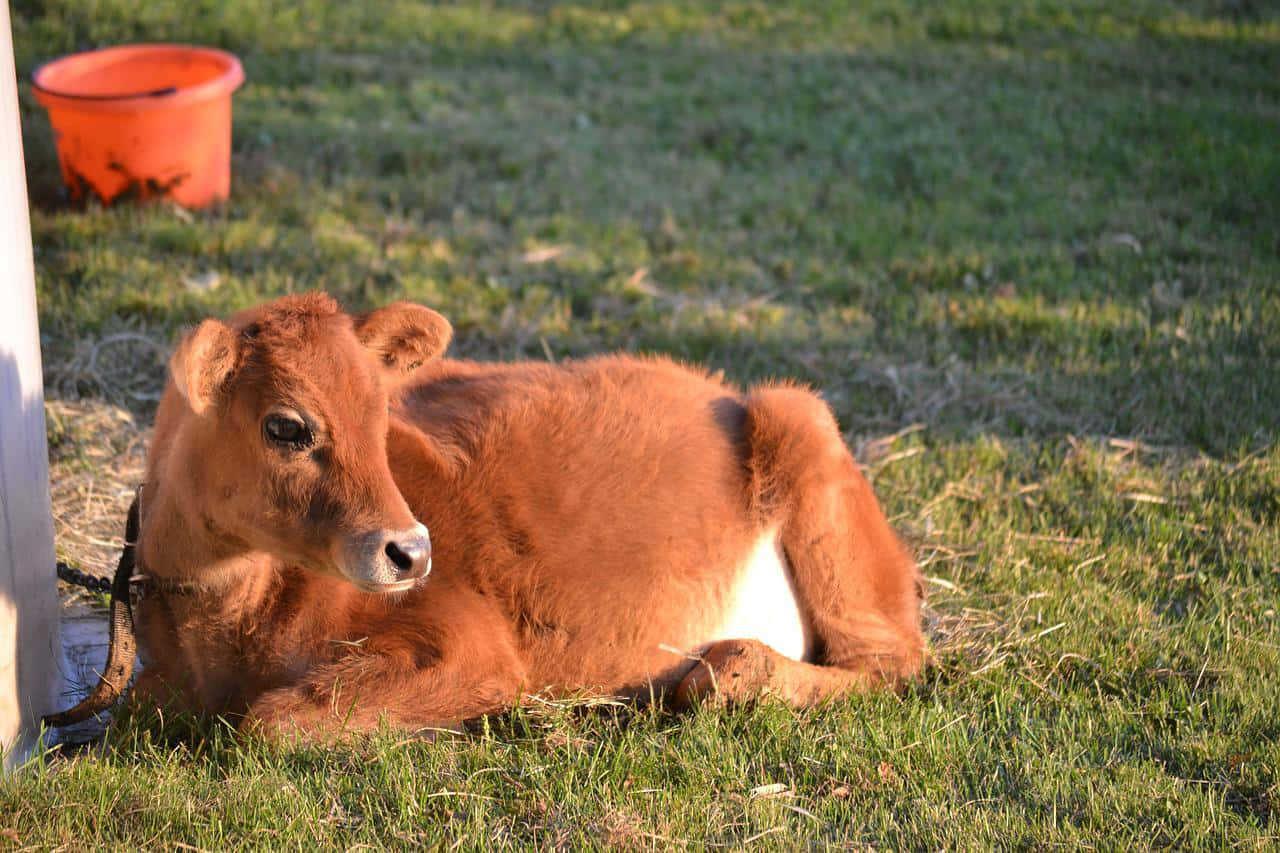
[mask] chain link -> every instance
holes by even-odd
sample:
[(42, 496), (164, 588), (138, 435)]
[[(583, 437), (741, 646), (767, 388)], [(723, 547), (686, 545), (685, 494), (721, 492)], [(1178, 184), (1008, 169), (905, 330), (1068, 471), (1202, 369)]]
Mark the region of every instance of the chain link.
[(56, 564), (57, 577), (67, 583), (85, 588), (91, 591), (102, 593), (110, 593), (112, 586), (112, 579), (108, 577), (101, 577), (88, 574), (59, 560)]

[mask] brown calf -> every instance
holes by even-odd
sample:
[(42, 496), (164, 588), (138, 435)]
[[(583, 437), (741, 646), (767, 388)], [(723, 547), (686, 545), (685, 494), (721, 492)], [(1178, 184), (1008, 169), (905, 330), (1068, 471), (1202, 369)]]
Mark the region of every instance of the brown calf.
[(922, 667), (918, 574), (846, 448), (826, 405), (807, 390), (775, 384), (740, 392), (703, 373), (660, 358), (613, 356), (560, 365), (471, 363), (440, 358), (452, 334), (447, 320), (425, 308), (400, 302), (353, 319), (322, 294), (280, 299), (222, 322), (207, 320), (179, 344), (159, 412), (143, 490), (138, 561), (153, 583), (136, 611), (145, 669), (134, 690), (137, 702), (174, 696), (192, 710), (241, 716), (246, 726), (327, 735), (389, 723), (402, 729), (446, 725), (511, 706), (527, 695), (584, 691), (632, 697), (749, 699), (767, 693), (801, 706), (852, 690), (900, 684)]

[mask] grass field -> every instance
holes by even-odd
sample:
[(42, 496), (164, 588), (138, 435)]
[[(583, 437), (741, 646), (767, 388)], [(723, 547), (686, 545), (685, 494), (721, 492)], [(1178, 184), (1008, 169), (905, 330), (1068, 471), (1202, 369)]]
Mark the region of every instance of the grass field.
[(557, 359), (612, 349), (662, 351), (724, 369), (737, 382), (792, 375), (821, 388), (929, 579), (927, 620), (938, 666), (906, 696), (865, 696), (799, 715), (773, 706), (685, 715), (536, 706), (493, 721), (471, 737), (280, 752), (238, 743), (217, 726), (126, 724), (112, 732), (110, 752), (46, 758), (0, 787), (0, 847), (544, 847), (1245, 848), (1280, 846), (1280, 5), (1266, 0), (1001, 0), (816, 2), (385, 3), (113, 0), (14, 0), (19, 77), (58, 53), (126, 40), (194, 40), (240, 54), (250, 82), (236, 97), (233, 200), (213, 213), (164, 206), (70, 209), (61, 204), (49, 130), (24, 81), (22, 94), (61, 553), (103, 570), (135, 480), (167, 348), (183, 325), (285, 292), (324, 287), (357, 309), (405, 296), (439, 308), (459, 329), (455, 352), (471, 357)]

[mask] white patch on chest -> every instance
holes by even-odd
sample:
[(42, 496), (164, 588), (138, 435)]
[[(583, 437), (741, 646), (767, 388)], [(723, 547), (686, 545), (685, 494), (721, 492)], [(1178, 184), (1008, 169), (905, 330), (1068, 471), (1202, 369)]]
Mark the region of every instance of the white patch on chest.
[(740, 568), (737, 577), (727, 590), (720, 610), (721, 620), (717, 627), (713, 622), (709, 643), (726, 639), (756, 639), (793, 660), (806, 660), (811, 650), (811, 636), (800, 609), (790, 576), (790, 570), (776, 533), (770, 530), (755, 543)]

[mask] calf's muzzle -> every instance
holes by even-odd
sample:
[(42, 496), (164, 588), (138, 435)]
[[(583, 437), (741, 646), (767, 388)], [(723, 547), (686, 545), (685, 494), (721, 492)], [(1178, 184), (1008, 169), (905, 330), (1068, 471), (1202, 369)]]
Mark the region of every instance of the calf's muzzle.
[(345, 548), (342, 573), (350, 582), (369, 592), (393, 592), (407, 590), (428, 574), (431, 568), (431, 545), (427, 528), (420, 522), (409, 528), (400, 530), (376, 530), (349, 540)]
[(395, 568), (403, 578), (417, 579), (426, 575), (430, 568), (431, 548), (429, 536), (414, 529), (408, 533), (390, 537), (384, 547), (384, 552)]

